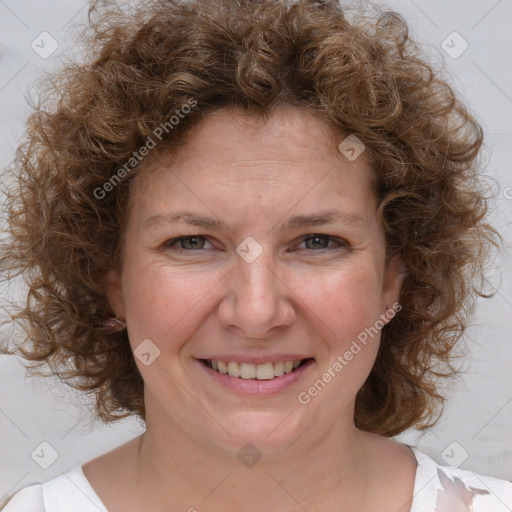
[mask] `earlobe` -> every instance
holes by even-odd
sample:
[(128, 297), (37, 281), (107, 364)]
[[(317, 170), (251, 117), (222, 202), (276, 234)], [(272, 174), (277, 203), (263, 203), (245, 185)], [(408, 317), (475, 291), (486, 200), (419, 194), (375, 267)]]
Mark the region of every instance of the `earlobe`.
[(111, 268), (107, 273), (106, 277), (105, 288), (108, 301), (112, 310), (117, 317), (124, 319), (126, 318), (123, 294), (122, 289), (121, 278), (117, 269)]

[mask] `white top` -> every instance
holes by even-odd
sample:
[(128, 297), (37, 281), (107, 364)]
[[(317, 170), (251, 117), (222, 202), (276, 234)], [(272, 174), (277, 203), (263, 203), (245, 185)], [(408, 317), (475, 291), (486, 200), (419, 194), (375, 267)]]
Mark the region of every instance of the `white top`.
[[(416, 473), (412, 506), (409, 512), (512, 512), (512, 482), (479, 475), (470, 471), (439, 465), (431, 458), (413, 447), (411, 448), (418, 462)], [(82, 467), (78, 466), (72, 470), (45, 483), (31, 485), (20, 490), (8, 503), (2, 512), (108, 512), (83, 473)]]

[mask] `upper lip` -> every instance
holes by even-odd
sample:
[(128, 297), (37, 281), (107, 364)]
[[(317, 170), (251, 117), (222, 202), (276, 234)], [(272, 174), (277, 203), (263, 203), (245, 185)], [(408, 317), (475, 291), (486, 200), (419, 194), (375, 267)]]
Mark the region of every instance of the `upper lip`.
[(262, 364), (270, 362), (272, 363), (301, 360), (311, 358), (311, 356), (304, 354), (286, 354), (281, 354), (256, 355), (238, 354), (219, 354), (201, 357), (197, 357), (196, 359), (210, 360), (228, 362), (233, 361), (233, 362), (253, 364)]

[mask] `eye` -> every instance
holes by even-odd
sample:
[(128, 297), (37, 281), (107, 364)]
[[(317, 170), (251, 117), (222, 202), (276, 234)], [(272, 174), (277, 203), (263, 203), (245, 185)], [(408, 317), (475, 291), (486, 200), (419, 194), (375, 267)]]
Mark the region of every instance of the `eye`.
[[(325, 234), (312, 234), (303, 237), (299, 245), (294, 250), (301, 249), (299, 246), (304, 243), (307, 249), (312, 249), (315, 251), (332, 250), (348, 248), (349, 244), (345, 240), (336, 238)], [(206, 248), (205, 244), (209, 243), (204, 235), (192, 235), (190, 236), (184, 236), (168, 240), (163, 245), (163, 249), (168, 250), (191, 252), (195, 251), (199, 251)]]
[(205, 237), (200, 235), (194, 235), (192, 236), (185, 236), (169, 240), (164, 244), (164, 248), (168, 249), (172, 248), (178, 250), (194, 251), (203, 249), (207, 241)]
[[(313, 234), (307, 236), (303, 238), (301, 242), (306, 244), (307, 249), (326, 250), (335, 250), (340, 248), (344, 248), (348, 247), (348, 243), (344, 240), (335, 238), (329, 235), (321, 234)], [(329, 245), (329, 241), (333, 241), (333, 245)]]

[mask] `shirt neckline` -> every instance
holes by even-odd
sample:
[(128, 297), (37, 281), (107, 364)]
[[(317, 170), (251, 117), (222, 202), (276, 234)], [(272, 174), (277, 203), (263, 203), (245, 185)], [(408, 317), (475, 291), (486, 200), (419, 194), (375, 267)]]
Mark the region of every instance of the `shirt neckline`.
[[(419, 509), (418, 497), (420, 493), (424, 492), (426, 487), (435, 485), (435, 481), (437, 474), (435, 470), (436, 463), (425, 454), (419, 451), (414, 446), (406, 445), (413, 453), (417, 463), (415, 474), (413, 494), (411, 505), (410, 512), (415, 512)], [(62, 476), (67, 476), (70, 481), (69, 485), (79, 489), (84, 496), (84, 505), (86, 500), (95, 504), (98, 509), (102, 512), (109, 512), (83, 472), (83, 466), (81, 465)]]

